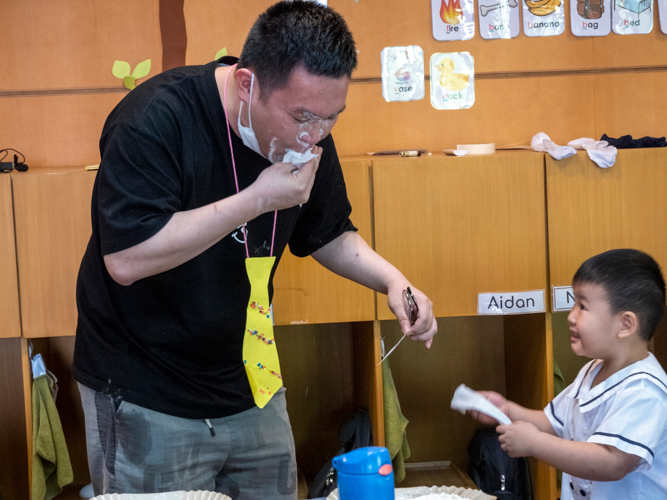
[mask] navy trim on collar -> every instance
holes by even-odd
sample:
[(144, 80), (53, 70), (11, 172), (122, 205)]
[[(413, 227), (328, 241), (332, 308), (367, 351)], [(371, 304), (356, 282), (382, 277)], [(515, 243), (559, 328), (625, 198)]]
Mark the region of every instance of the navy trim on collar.
[(593, 360), (590, 365), (584, 376), (576, 393), (574, 397), (575, 400), (577, 398), (583, 384), (586, 379), (586, 378), (591, 370), (595, 364), (595, 360)]
[(606, 393), (622, 383), (629, 378), (638, 375), (644, 374), (654, 378), (659, 382), (667, 389), (667, 385), (661, 379), (650, 373), (646, 372), (636, 372), (629, 375), (617, 383), (612, 386), (608, 388), (597, 396), (586, 402), (580, 404), (580, 407), (583, 407), (593, 402), (602, 396)]
[(635, 445), (647, 450), (651, 455), (654, 459), (655, 456), (652, 450), (648, 447), (647, 446), (637, 442), (631, 440), (624, 437), (620, 435), (602, 432), (596, 432), (592, 434), (594, 435), (598, 435), (618, 438), (630, 444)]
[(561, 426), (564, 426), (564, 424), (555, 414), (553, 402), (552, 400), (550, 403), (551, 412), (553, 416)]

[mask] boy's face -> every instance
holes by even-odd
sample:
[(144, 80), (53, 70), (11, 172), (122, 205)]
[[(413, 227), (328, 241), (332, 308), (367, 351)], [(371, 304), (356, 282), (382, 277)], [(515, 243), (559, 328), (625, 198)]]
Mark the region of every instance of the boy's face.
[(571, 333), (571, 347), (575, 354), (593, 359), (597, 358), (606, 359), (615, 351), (614, 341), (618, 332), (620, 323), (618, 315), (613, 315), (604, 288), (599, 285), (588, 283), (580, 283), (573, 286), (575, 303), (568, 317), (568, 322)]

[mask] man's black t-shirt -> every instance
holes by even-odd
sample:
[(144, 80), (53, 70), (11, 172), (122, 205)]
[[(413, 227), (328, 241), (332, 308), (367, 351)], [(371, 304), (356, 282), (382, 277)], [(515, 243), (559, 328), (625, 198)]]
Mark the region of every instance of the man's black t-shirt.
[[(100, 140), (101, 162), (92, 197), (92, 235), (81, 265), (77, 287), (78, 320), (73, 369), (74, 379), (97, 391), (118, 395), (132, 403), (164, 413), (187, 418), (217, 418), (237, 413), (255, 406), (242, 361), (242, 344), (250, 287), (245, 268), (244, 233), (240, 227), (194, 259), (170, 270), (122, 287), (109, 276), (102, 257), (143, 242), (161, 230), (175, 213), (203, 206), (236, 193), (225, 117), (215, 78), (216, 61), (203, 66), (191, 66), (167, 71), (141, 84), (124, 98), (108, 117)], [(309, 202), (278, 213), (274, 252), (277, 264), (287, 243), (296, 256), (307, 256), (345, 232), (355, 229), (349, 218), (351, 210), (333, 141), (330, 135), (318, 144), (324, 149)], [(243, 145), (232, 129), (231, 133), (240, 190), (250, 185), (270, 162)], [(250, 257), (269, 256), (275, 214), (268, 212), (246, 225)], [(233, 58), (224, 58), (220, 62), (233, 64)]]

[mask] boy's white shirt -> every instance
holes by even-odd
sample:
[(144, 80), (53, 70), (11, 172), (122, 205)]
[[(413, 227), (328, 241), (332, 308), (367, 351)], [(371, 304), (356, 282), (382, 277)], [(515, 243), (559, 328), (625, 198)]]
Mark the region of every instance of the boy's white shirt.
[(591, 384), (602, 365), (602, 361), (594, 360), (586, 364), (579, 373), (575, 381), (553, 400), (544, 410), (546, 415), (557, 434), (562, 438), (576, 441), (589, 442), (613, 446), (624, 452), (641, 457), (641, 461), (633, 472), (626, 475), (622, 480), (610, 482), (596, 482), (579, 479), (563, 473), (561, 492), (561, 500), (576, 499), (650, 499), (667, 498), (667, 375), (653, 354), (649, 353), (648, 357), (619, 371), (592, 389)]

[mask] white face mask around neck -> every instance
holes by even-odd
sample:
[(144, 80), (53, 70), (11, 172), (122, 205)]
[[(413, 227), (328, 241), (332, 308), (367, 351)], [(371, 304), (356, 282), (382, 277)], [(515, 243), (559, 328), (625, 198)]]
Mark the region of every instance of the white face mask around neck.
[(250, 94), (249, 101), (249, 127), (244, 127), (241, 123), (240, 115), (241, 116), (243, 101), (240, 102), (239, 114), (237, 124), (240, 136), (244, 145), (252, 150), (261, 156), (264, 156), (259, 146), (258, 141), (252, 127), (251, 112), (251, 107), (254, 82), (254, 73), (252, 73)]
[[(237, 124), (240, 136), (244, 145), (260, 155), (264, 157), (259, 146), (256, 136), (252, 127), (251, 110), (252, 97), (254, 86), (254, 80), (255, 76), (252, 72), (249, 102), (249, 127), (244, 127), (241, 123), (240, 117), (242, 112), (243, 101), (240, 102), (239, 114)], [(277, 160), (287, 163), (292, 163), (300, 169), (305, 163), (319, 155), (312, 153), (312, 147), (303, 153), (299, 153), (291, 149), (287, 148), (284, 157)], [(269, 159), (274, 162), (273, 154), (270, 154)]]

